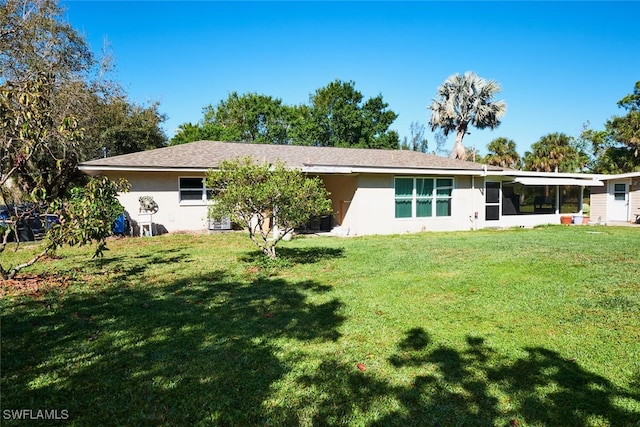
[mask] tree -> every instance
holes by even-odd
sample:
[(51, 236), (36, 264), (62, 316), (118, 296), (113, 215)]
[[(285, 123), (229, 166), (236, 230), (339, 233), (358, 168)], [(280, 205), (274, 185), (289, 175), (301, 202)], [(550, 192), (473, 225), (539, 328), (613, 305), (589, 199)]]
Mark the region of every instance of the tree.
[(576, 172), (584, 168), (587, 162), (586, 154), (578, 149), (575, 139), (563, 133), (553, 133), (544, 136), (538, 141), (532, 145), (532, 152), (525, 152), (524, 161), (525, 169), (528, 170), (546, 172)]
[(615, 116), (606, 123), (606, 128), (613, 140), (628, 147), (637, 158), (640, 151), (640, 81), (635, 83), (633, 93), (625, 96), (617, 103), (619, 107), (624, 108), (627, 112), (626, 116)]
[(483, 158), (478, 149), (474, 146), (470, 147), (465, 147), (465, 156), (464, 158), (472, 162), (482, 163), (483, 162)]
[(634, 155), (634, 151), (627, 147), (613, 140), (610, 133), (605, 130), (594, 130), (589, 128), (587, 122), (579, 138), (581, 144), (586, 152), (587, 148), (591, 154), (589, 161), (588, 168), (592, 173), (615, 174), (637, 171), (640, 171), (640, 158)]
[(236, 91), (229, 95), (226, 101), (222, 101), (215, 107), (209, 106), (204, 109), (204, 124), (211, 123), (220, 126), (228, 132), (235, 130), (231, 140), (260, 143), (283, 144), (287, 142), (286, 137), (287, 121), (285, 117), (285, 110), (281, 100), (270, 96), (251, 93), (239, 96)]
[(144, 106), (129, 102), (123, 94), (118, 96), (100, 97), (96, 100), (95, 109), (92, 116), (93, 123), (85, 128), (86, 139), (90, 142), (84, 149), (87, 153), (86, 157), (93, 158), (104, 149), (109, 156), (124, 154), (164, 147), (167, 141), (166, 136), (160, 127), (167, 117), (159, 112), (159, 105), (156, 101), (149, 106)]
[(48, 179), (52, 184), (50, 189), (65, 187), (66, 182), (73, 182), (79, 175), (75, 167), (78, 162), (100, 156), (105, 147), (109, 154), (120, 154), (163, 146), (167, 140), (159, 126), (166, 118), (158, 110), (158, 103), (142, 106), (128, 101), (119, 84), (108, 78), (113, 68), (109, 49), (105, 45), (101, 58), (97, 61), (83, 37), (69, 25), (62, 9), (55, 0), (8, 0), (0, 4), (0, 83), (19, 85), (40, 75), (50, 75), (53, 86), (49, 103), (50, 113), (59, 123), (66, 117), (74, 117), (86, 137), (82, 142), (71, 147), (63, 140), (56, 140), (56, 132), (49, 132), (48, 146), (58, 159), (63, 159), (65, 168), (58, 168), (50, 156), (34, 156), (31, 161), (37, 171), (56, 171), (56, 179)]
[(310, 98), (309, 105), (287, 106), (280, 99), (254, 93), (240, 95), (233, 91), (226, 100), (222, 100), (215, 106), (209, 105), (203, 109), (203, 119), (196, 124), (188, 123), (182, 124), (169, 144), (173, 145), (207, 139), (225, 141), (240, 141), (258, 143), (371, 148), (399, 148), (399, 135), (389, 128), (398, 115), (389, 110), (381, 95), (364, 101), (363, 95), (355, 89), (353, 82), (343, 82), (337, 80), (318, 90)]
[[(106, 239), (111, 235), (113, 222), (124, 209), (117, 199), (119, 193), (128, 191), (129, 185), (125, 180), (114, 182), (105, 177), (91, 178), (85, 186), (72, 189), (70, 198), (66, 201), (58, 200), (45, 208), (60, 220), (51, 224), (44, 240), (41, 251), (27, 262), (13, 266), (7, 266), (0, 262), (0, 278), (4, 280), (14, 278), (19, 271), (34, 264), (45, 255), (50, 254), (63, 245), (80, 246), (94, 242), (98, 242), (93, 257), (102, 256), (106, 248)], [(3, 237), (0, 246), (0, 253), (4, 252), (8, 246), (8, 238), (12, 230), (18, 236), (17, 229), (2, 225)]]
[(411, 122), (410, 127), (410, 138), (408, 142), (405, 136), (404, 138), (401, 149), (411, 150), (426, 153), (428, 150), (428, 142), (424, 134), (425, 130), (425, 126), (417, 122)]
[(92, 66), (94, 59), (87, 43), (66, 21), (62, 16), (63, 12), (55, 0), (5, 0), (0, 5), (0, 68), (1, 72), (0, 83), (11, 81), (17, 84), (33, 79), (40, 74), (48, 74), (56, 76), (77, 76), (86, 71)]
[(311, 121), (308, 126), (309, 130), (305, 136), (304, 145), (366, 148), (386, 148), (395, 149), (399, 148), (399, 137), (397, 132), (388, 130), (390, 126), (397, 117), (396, 113), (388, 109), (388, 104), (384, 102), (381, 95), (369, 99), (363, 104), (363, 94), (355, 89), (355, 82), (346, 82), (336, 79), (325, 87), (318, 89), (310, 98), (310, 115)]
[(441, 156), (445, 156), (450, 152), (446, 148), (447, 138), (442, 130), (443, 129), (438, 129), (434, 135), (434, 139), (436, 143), (436, 148), (432, 153)]
[(196, 141), (205, 140), (221, 141), (222, 140), (220, 136), (222, 132), (222, 128), (212, 125), (203, 125), (199, 123), (192, 124), (194, 123), (187, 122), (180, 125), (179, 126), (177, 131), (173, 138), (169, 141), (169, 145), (178, 145)]
[(604, 173), (620, 173), (631, 172), (640, 170), (640, 81), (635, 83), (633, 93), (627, 95), (618, 101), (618, 106), (627, 110), (627, 114), (623, 116), (615, 116), (606, 122), (604, 130), (591, 130), (587, 122), (579, 139), (584, 146), (590, 146), (592, 157), (590, 161), (590, 168), (593, 172)]
[(250, 238), (267, 257), (276, 259), (276, 245), (286, 235), (312, 218), (331, 213), (332, 207), (327, 192), (319, 178), (311, 178), (304, 175), (300, 170), (287, 168), (284, 164), (279, 162), (273, 165), (266, 163), (255, 163), (251, 157), (222, 161), (218, 170), (211, 170), (207, 175), (207, 186), (215, 190), (209, 216), (216, 218), (230, 217), (231, 221), (248, 229)]
[(222, 100), (215, 106), (210, 105), (204, 108), (202, 121), (196, 124), (186, 123), (180, 126), (178, 132), (171, 141), (171, 145), (174, 145), (206, 139), (224, 141), (239, 141), (255, 143), (285, 144), (289, 143), (287, 132), (289, 127), (289, 111), (280, 99), (254, 93), (240, 95), (236, 92), (232, 92), (226, 100)]
[(441, 129), (445, 136), (455, 131), (456, 137), (454, 147), (450, 154), (451, 158), (465, 159), (466, 155), (463, 143), (464, 136), (468, 133), (469, 124), (479, 129), (489, 128), (494, 129), (499, 126), (500, 120), (506, 111), (506, 104), (502, 101), (494, 101), (494, 96), (500, 89), (499, 84), (492, 80), (486, 80), (471, 72), (467, 72), (463, 75), (455, 74), (451, 76), (438, 88), (437, 97), (428, 108), (432, 111), (429, 123), (431, 130)]
[[(98, 72), (93, 81), (91, 77), (97, 65), (84, 39), (68, 24), (56, 2), (52, 0), (8, 0), (0, 4), (0, 194), (2, 201), (10, 210), (9, 226), (2, 229), (2, 243), (0, 254), (5, 249), (12, 231), (19, 244), (17, 227), (38, 213), (51, 212), (54, 206), (61, 206), (74, 197), (75, 187), (80, 187), (88, 181), (88, 177), (77, 170), (77, 165), (91, 149), (91, 145), (86, 143), (85, 135), (95, 136), (96, 106), (108, 99), (102, 96), (110, 89), (117, 94), (117, 87), (108, 84)], [(90, 221), (85, 221), (73, 228), (56, 228), (57, 232), (65, 231), (66, 235), (57, 237), (57, 242), (73, 242), (72, 235), (80, 230), (99, 240), (100, 227)], [(14, 275), (23, 267), (8, 269), (0, 266), (0, 275)], [(109, 223), (104, 229), (110, 232), (113, 219), (104, 217), (103, 225)], [(111, 200), (102, 190), (95, 189), (103, 194), (105, 203)], [(62, 218), (66, 211), (59, 211)]]
[[(78, 120), (79, 116), (73, 108), (78, 103), (68, 95), (77, 89), (80, 76), (89, 71), (94, 60), (86, 43), (63, 19), (61, 10), (54, 0), (11, 0), (0, 3), (0, 84), (2, 88), (2, 109), (0, 116), (2, 120), (1, 165), (3, 196), (7, 195), (6, 184), (11, 182), (26, 195), (41, 192), (52, 198), (68, 190), (68, 184), (78, 177), (74, 166), (78, 162), (79, 138), (83, 132)], [(11, 190), (11, 194), (17, 196), (19, 192)], [(73, 127), (74, 133), (68, 133)]]
[[(6, 82), (0, 86), (0, 189), (3, 201), (7, 203), (19, 196), (26, 195), (37, 201), (43, 201), (59, 195), (59, 191), (53, 191), (52, 183), (65, 165), (64, 159), (59, 157), (59, 142), (63, 140), (63, 148), (73, 146), (78, 139), (82, 137), (82, 130), (78, 128), (76, 119), (68, 116), (59, 121), (54, 115), (51, 106), (51, 99), (54, 92), (54, 76), (44, 74), (20, 83)], [(33, 162), (43, 157), (56, 163), (53, 171), (43, 168), (38, 168), (34, 163), (41, 165), (48, 162)]]
[(505, 168), (520, 169), (522, 166), (522, 161), (520, 156), (516, 150), (516, 145), (514, 141), (503, 137), (499, 137), (491, 141), (488, 145), (489, 152), (484, 159), (487, 164), (498, 166)]

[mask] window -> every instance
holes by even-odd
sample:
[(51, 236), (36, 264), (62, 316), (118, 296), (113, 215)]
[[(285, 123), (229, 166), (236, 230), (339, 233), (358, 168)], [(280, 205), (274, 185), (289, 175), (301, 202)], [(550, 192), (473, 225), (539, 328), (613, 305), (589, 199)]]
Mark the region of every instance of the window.
[(210, 200), (212, 195), (211, 189), (207, 189), (203, 178), (191, 177), (181, 177), (179, 180), (179, 202), (182, 204), (203, 204)]
[(451, 202), (453, 186), (453, 178), (427, 178), (397, 177), (395, 180), (395, 218), (417, 218), (451, 216)]
[(614, 185), (614, 200), (619, 201), (626, 201), (626, 184), (624, 183), (617, 183), (615, 184)]

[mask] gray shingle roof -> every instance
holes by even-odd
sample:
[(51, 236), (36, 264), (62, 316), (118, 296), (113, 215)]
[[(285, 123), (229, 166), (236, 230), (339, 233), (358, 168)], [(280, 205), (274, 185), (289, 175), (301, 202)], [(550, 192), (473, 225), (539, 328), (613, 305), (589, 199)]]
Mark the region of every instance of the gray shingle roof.
[[(221, 160), (250, 156), (259, 161), (274, 162), (279, 159), (291, 167), (301, 168), (317, 166), (351, 167), (398, 168), (436, 169), (469, 170), (482, 170), (483, 165), (476, 163), (451, 159), (434, 155), (405, 150), (392, 150), (276, 145), (206, 141), (199, 141), (190, 143), (89, 161), (81, 164), (82, 169), (98, 170), (102, 167), (136, 169), (183, 169), (187, 168), (200, 169), (216, 168)], [(488, 170), (502, 170), (502, 168), (488, 166)]]

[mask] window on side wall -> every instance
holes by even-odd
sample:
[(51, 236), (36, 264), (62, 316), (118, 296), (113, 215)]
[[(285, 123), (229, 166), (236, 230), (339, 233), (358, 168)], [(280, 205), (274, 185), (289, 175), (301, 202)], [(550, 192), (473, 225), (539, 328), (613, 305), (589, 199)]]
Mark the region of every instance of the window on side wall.
[(179, 177), (179, 187), (178, 191), (179, 195), (179, 203), (182, 205), (199, 205), (206, 204), (211, 198), (211, 189), (206, 188), (204, 179), (199, 177)]
[(412, 177), (396, 177), (394, 181), (395, 191), (395, 218), (412, 218), (445, 217), (451, 216), (451, 204), (453, 185), (453, 178), (434, 178)]

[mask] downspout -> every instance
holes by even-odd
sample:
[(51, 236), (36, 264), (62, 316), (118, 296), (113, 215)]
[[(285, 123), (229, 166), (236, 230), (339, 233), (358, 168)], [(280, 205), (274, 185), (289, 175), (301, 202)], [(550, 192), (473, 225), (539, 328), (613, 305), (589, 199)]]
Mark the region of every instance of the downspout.
[[(473, 226), (473, 230), (476, 231), (478, 227), (479, 214), (475, 208), (475, 176), (472, 176), (472, 210)], [(483, 177), (483, 182), (485, 182), (488, 171), (487, 166), (485, 163), (482, 167), (481, 177)]]
[(470, 217), (471, 220), (473, 225), (473, 231), (477, 231), (477, 218), (475, 214), (475, 177), (473, 174), (471, 177), (472, 190), (471, 201), (471, 211), (472, 213)]

